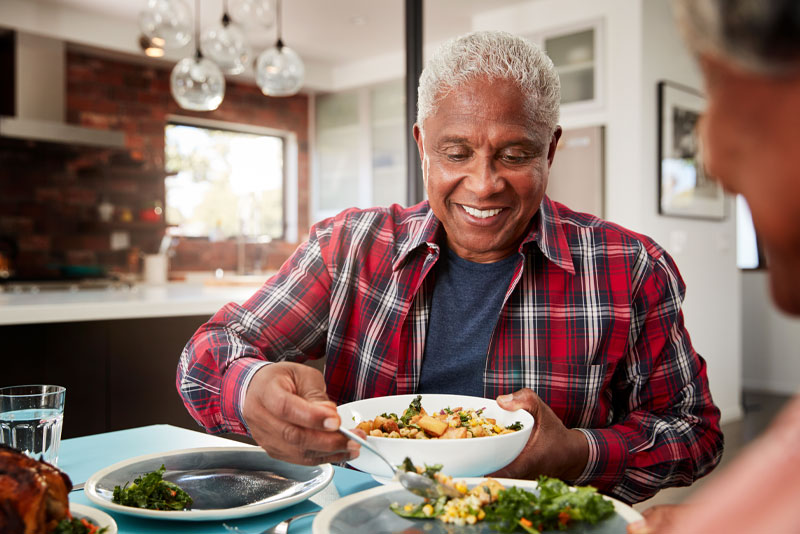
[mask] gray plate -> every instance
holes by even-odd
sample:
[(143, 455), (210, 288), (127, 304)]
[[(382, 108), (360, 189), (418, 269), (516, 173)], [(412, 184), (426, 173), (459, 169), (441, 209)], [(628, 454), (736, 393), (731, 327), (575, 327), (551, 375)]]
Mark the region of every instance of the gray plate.
[[(308, 498), (325, 488), (333, 476), (333, 468), (328, 464), (310, 467), (294, 465), (270, 458), (260, 447), (215, 447), (179, 450), (143, 456), (120, 462), (95, 473), (86, 483), (85, 494), (93, 503), (110, 511), (144, 517), (185, 520), (212, 520), (237, 518), (266, 513), (295, 504)], [(168, 511), (148, 510), (118, 505), (111, 502), (114, 487), (132, 481), (137, 477), (159, 468), (164, 463), (166, 471), (163, 478), (176, 483), (194, 499), (193, 509), (184, 511)]]
[[(389, 509), (390, 504), (397, 502), (402, 504), (421, 502), (421, 499), (404, 490), (396, 482), (355, 494), (341, 499), (324, 508), (316, 517), (313, 524), (313, 534), (352, 534), (356, 532), (368, 532), (372, 534), (486, 534), (494, 532), (485, 522), (470, 526), (457, 526), (444, 523), (438, 520), (405, 519), (397, 515)], [(593, 526), (578, 523), (566, 531), (570, 533), (601, 534), (615, 534), (624, 533), (628, 523), (641, 519), (641, 515), (630, 507), (611, 498), (615, 508), (615, 515)], [(497, 479), (506, 487), (515, 486), (531, 489), (536, 488), (536, 482), (510, 479)], [(479, 478), (466, 478), (468, 485), (473, 486), (483, 480)]]

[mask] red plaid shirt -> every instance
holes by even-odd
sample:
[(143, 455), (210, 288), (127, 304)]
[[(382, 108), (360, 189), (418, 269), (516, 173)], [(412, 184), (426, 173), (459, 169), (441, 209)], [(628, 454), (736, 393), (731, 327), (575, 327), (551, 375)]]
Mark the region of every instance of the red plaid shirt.
[[(484, 370), (484, 394), (488, 399), (526, 387), (533, 389), (569, 427), (584, 431), (591, 450), (585, 471), (575, 483), (593, 485), (628, 502), (640, 501), (669, 485), (687, 485), (713, 468), (721, 456), (723, 441), (719, 426), (719, 412), (711, 400), (704, 361), (693, 349), (680, 312), (685, 286), (670, 256), (648, 238), (545, 199), (519, 249), (519, 259), (492, 336)], [(269, 362), (326, 357), (325, 376), (329, 397), (339, 403), (370, 397), (416, 392), (420, 371), (440, 243), (444, 229), (425, 202), (409, 208), (349, 210), (313, 226), (309, 239), (245, 305), (228, 304), (196, 332), (183, 351), (176, 384), (192, 416), (211, 432), (246, 432), (241, 413), (245, 391), (254, 372)]]

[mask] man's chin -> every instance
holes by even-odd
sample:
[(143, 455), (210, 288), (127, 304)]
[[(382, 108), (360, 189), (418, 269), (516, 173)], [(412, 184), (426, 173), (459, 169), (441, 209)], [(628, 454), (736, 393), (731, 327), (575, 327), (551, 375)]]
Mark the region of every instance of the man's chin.
[(800, 258), (795, 261), (781, 261), (777, 258), (768, 258), (768, 266), (771, 289), (773, 298), (778, 308), (791, 315), (800, 315)]

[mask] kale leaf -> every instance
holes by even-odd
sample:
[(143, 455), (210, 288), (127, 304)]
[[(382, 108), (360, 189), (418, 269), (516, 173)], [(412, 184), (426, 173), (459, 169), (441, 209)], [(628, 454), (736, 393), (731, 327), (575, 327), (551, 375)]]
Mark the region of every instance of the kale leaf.
[(136, 478), (132, 484), (126, 483), (124, 487), (116, 486), (113, 491), (112, 502), (126, 506), (157, 510), (182, 510), (191, 508), (193, 500), (186, 492), (174, 483), (163, 480), (162, 476), (166, 470), (163, 464), (159, 469)]

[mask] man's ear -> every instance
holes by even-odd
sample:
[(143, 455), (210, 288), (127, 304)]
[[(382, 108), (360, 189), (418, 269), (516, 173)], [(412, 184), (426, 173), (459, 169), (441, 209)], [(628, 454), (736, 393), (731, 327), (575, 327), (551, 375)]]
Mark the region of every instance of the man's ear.
[(547, 155), (548, 163), (548, 168), (552, 165), (557, 148), (558, 142), (562, 134), (562, 128), (558, 125), (557, 125), (551, 139), (548, 150), (548, 157)]
[(424, 155), (423, 138), (421, 129), (417, 122), (412, 127), (413, 136), (417, 144), (419, 156), (422, 162)]

